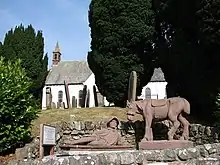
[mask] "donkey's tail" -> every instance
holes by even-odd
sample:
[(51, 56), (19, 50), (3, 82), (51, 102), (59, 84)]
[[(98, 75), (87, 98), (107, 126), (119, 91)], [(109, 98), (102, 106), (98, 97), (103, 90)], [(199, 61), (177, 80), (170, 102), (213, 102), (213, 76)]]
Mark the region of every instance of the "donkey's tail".
[(182, 98), (184, 103), (184, 107), (183, 111), (187, 114), (190, 114), (190, 104), (186, 99)]

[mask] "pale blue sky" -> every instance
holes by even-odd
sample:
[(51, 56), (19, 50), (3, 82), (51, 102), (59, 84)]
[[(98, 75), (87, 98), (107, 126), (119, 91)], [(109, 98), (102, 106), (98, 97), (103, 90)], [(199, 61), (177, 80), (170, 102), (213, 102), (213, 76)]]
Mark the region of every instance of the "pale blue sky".
[(59, 42), (62, 54), (62, 60), (86, 60), (87, 53), (90, 48), (90, 30), (88, 26), (88, 7), (91, 0), (0, 0), (0, 20), (1, 24), (0, 29), (0, 41), (2, 41), (6, 32), (17, 25), (23, 24), (26, 26), (31, 23), (36, 30), (42, 30), (44, 35), (45, 43), (45, 53), (48, 52), (49, 58), (49, 66), (51, 63), (52, 52), (55, 47), (57, 41)]

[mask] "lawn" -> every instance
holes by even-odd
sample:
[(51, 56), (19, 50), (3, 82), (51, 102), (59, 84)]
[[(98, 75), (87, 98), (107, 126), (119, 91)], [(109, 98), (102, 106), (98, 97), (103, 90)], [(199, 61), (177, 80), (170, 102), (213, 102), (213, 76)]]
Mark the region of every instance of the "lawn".
[(68, 122), (69, 120), (70, 122), (70, 114), (72, 117), (73, 115), (75, 119), (82, 121), (99, 121), (104, 118), (107, 118), (111, 116), (116, 116), (122, 121), (126, 121), (127, 119), (126, 114), (126, 110), (125, 108), (111, 107), (97, 107), (93, 108), (87, 108), (67, 109), (63, 109), (45, 110), (41, 111), (40, 115), (39, 113), (39, 118), (35, 120), (32, 124), (33, 124), (32, 129), (32, 136), (39, 136), (39, 128), (41, 123), (49, 124), (53, 122), (64, 121)]
[[(76, 120), (83, 121), (99, 121), (103, 119), (107, 118), (111, 116), (116, 116), (122, 121), (127, 121), (126, 110), (125, 108), (113, 107), (95, 107), (93, 108), (87, 108), (67, 109), (63, 109), (45, 110), (41, 111), (38, 118), (34, 122), (33, 120), (32, 132), (32, 136), (37, 137), (35, 136), (39, 136), (39, 131), (40, 125), (41, 123), (48, 124), (55, 122), (65, 121), (66, 122), (70, 121), (70, 116), (74, 117)], [(187, 116), (189, 122), (192, 123), (200, 123), (205, 125), (209, 125), (209, 124), (196, 119), (191, 116), (192, 117)], [(137, 120), (142, 120), (143, 118), (139, 115), (138, 115), (134, 118)]]

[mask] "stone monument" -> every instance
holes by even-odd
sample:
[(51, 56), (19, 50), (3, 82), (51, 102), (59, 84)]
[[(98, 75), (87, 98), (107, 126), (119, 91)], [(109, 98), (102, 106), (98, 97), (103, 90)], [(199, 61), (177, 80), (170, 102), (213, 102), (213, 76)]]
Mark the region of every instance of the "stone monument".
[(132, 71), (130, 75), (129, 81), (128, 96), (128, 101), (131, 102), (136, 100), (136, 93), (137, 79), (137, 73), (134, 71)]
[(107, 128), (103, 128), (100, 130), (95, 130), (93, 134), (87, 137), (83, 137), (79, 139), (74, 140), (70, 140), (64, 141), (64, 145), (72, 145), (71, 148), (88, 149), (95, 148), (104, 149), (117, 148), (117, 146), (122, 146), (125, 148), (131, 148), (131, 147), (127, 141), (120, 135), (117, 129), (119, 124), (119, 121), (117, 117), (112, 117), (108, 120), (107, 124)]
[[(139, 144), (139, 149), (154, 149), (177, 148), (184, 148), (193, 146), (192, 142), (188, 141), (189, 133), (189, 123), (184, 116), (185, 114), (190, 115), (190, 106), (189, 102), (185, 99), (180, 97), (175, 97), (167, 99), (147, 99), (143, 100), (135, 101), (136, 95), (136, 82), (135, 78), (136, 72), (132, 71), (130, 78), (129, 83), (127, 107), (127, 119), (132, 122), (134, 121), (134, 117), (137, 113), (143, 116), (145, 123), (145, 132), (144, 137)], [(153, 134), (151, 126), (153, 121), (162, 121), (167, 119), (171, 121), (172, 125), (168, 132), (168, 141), (163, 141), (159, 140), (155, 141), (153, 139)], [(183, 131), (182, 135), (179, 140), (174, 140), (174, 135), (179, 127), (181, 123), (183, 126)], [(131, 77), (134, 77), (133, 80)]]
[[(127, 102), (127, 109), (128, 107), (127, 115), (127, 119), (130, 121), (134, 121), (134, 117), (136, 114), (140, 114), (143, 116), (145, 123), (145, 133), (144, 137), (141, 142), (140, 141), (139, 147), (143, 149), (156, 149), (175, 148), (179, 148), (192, 147), (194, 143), (187, 141), (189, 136), (189, 123), (184, 116), (184, 114), (190, 114), (190, 106), (189, 102), (185, 99), (180, 97), (173, 97), (173, 98), (157, 100), (155, 99), (146, 99), (144, 100), (131, 102)], [(168, 132), (168, 141), (153, 141), (153, 135), (151, 125), (153, 120), (154, 121), (158, 121), (167, 120), (167, 119), (171, 121), (172, 125)], [(174, 135), (181, 123), (183, 126), (183, 131), (182, 135), (179, 140), (174, 140)]]
[(95, 107), (98, 107), (98, 103), (97, 90), (95, 85), (93, 85), (93, 91), (94, 97)]
[(52, 98), (51, 89), (52, 88), (48, 87), (46, 89), (46, 105), (47, 109), (51, 109), (52, 105)]

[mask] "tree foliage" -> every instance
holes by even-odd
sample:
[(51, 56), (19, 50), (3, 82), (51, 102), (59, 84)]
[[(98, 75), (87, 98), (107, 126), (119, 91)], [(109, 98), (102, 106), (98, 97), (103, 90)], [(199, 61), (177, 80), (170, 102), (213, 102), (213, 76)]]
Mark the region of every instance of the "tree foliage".
[(34, 28), (30, 25), (26, 28), (22, 25), (18, 26), (15, 27), (15, 28), (8, 31), (5, 36), (2, 46), (0, 44), (0, 52), (3, 57), (7, 60), (13, 61), (14, 60), (21, 59), (21, 64), (23, 69), (24, 67), (27, 74), (27, 76), (31, 79), (33, 83), (30, 88), (30, 92), (32, 93), (36, 100), (41, 100), (41, 95), (45, 80), (47, 72), (48, 59), (47, 55), (44, 55), (44, 40), (42, 32), (40, 31), (35, 32)]
[(219, 39), (220, 33), (219, 29), (220, 25), (219, 8), (220, 2), (216, 0), (209, 1), (205, 0), (198, 1), (196, 0), (191, 1), (187, 0), (185, 1), (165, 0), (154, 0), (154, 7), (156, 14), (156, 27), (155, 27), (157, 34), (156, 50), (155, 51), (158, 57), (158, 65), (160, 65), (164, 71), (165, 77), (168, 83), (168, 96), (179, 96), (186, 97), (190, 102), (192, 106), (192, 113), (197, 116), (205, 116), (205, 118), (212, 117), (213, 111), (215, 108), (215, 102), (220, 82), (220, 58), (219, 54), (220, 50), (220, 44)]
[(37, 117), (37, 111), (35, 106), (35, 102), (33, 99), (32, 95), (29, 94), (29, 89), (31, 85), (31, 81), (27, 76), (25, 72), (21, 67), (21, 63), (19, 59), (12, 63), (10, 62), (5, 62), (2, 57), (0, 60), (0, 120), (0, 153), (8, 152), (16, 148), (18, 145), (22, 145), (28, 138), (30, 134), (29, 130), (31, 123), (31, 121)]
[(216, 97), (216, 103), (215, 101), (216, 105), (216, 111), (215, 109), (214, 114), (216, 118), (214, 123), (216, 127), (217, 126), (219, 129), (220, 127), (220, 93), (218, 93), (218, 95)]
[(91, 52), (88, 53), (88, 60), (89, 66), (95, 75), (96, 84), (101, 94), (105, 96), (109, 102), (114, 102), (116, 106), (123, 106), (127, 98), (127, 94), (129, 75), (132, 71), (136, 71), (138, 76), (137, 94), (140, 95), (142, 87), (148, 83), (153, 73), (153, 55), (152, 57), (153, 50), (154, 20), (154, 13), (151, 9), (151, 1), (149, 0), (142, 1), (136, 0), (126, 0), (122, 1), (114, 0), (92, 0), (89, 9), (89, 25), (91, 29)]

